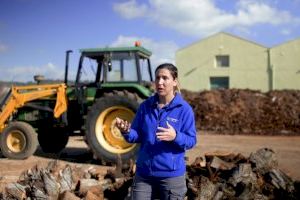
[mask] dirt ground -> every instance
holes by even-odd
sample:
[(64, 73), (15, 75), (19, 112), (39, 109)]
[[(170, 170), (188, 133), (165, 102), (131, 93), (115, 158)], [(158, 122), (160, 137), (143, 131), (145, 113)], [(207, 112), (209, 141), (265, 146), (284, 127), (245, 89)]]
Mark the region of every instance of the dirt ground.
[[(191, 163), (198, 156), (203, 156), (205, 152), (223, 151), (227, 152), (240, 153), (247, 157), (251, 154), (250, 153), (264, 147), (273, 149), (275, 151), (279, 164), (279, 168), (282, 170), (295, 180), (300, 180), (300, 170), (298, 169), (300, 166), (300, 136), (251, 136), (229, 135), (214, 135), (201, 132), (198, 135), (198, 143), (192, 150), (187, 151), (188, 162)], [(75, 136), (70, 138), (68, 145), (59, 155), (49, 154), (45, 154), (39, 148), (33, 157), (32, 156), (25, 160), (11, 160), (1, 157), (0, 160), (0, 192), (7, 183), (16, 181), (23, 171), (27, 170), (36, 165), (43, 167), (47, 165), (49, 161), (56, 160), (60, 162), (72, 165), (86, 169), (93, 167), (103, 171), (104, 174), (109, 167), (102, 166), (98, 164), (98, 161), (94, 160), (88, 150), (86, 145), (82, 139), (83, 137)]]

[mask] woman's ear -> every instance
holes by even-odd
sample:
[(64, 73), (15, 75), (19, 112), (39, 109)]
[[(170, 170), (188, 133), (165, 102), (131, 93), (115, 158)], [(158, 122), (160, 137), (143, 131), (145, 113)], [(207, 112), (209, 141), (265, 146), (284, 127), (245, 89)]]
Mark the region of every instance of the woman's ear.
[(175, 79), (174, 80), (173, 86), (176, 87), (178, 86), (178, 79), (177, 78)]
[(177, 77), (174, 82), (175, 91), (179, 92), (180, 94), (180, 85)]

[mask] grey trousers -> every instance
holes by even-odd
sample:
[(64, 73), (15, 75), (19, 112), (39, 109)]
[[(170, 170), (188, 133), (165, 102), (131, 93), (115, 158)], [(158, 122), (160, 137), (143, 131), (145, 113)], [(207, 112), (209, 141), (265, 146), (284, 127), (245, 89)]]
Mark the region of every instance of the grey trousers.
[(142, 177), (137, 175), (135, 175), (132, 186), (131, 195), (131, 199), (134, 200), (149, 200), (153, 199), (168, 200), (183, 200), (187, 191), (185, 176), (174, 177), (168, 178), (146, 177)]

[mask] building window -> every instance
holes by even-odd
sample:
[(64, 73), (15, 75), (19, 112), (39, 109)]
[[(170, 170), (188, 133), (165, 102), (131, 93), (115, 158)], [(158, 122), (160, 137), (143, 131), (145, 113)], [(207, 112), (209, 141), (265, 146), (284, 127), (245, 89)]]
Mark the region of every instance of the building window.
[(210, 89), (228, 89), (229, 87), (229, 77), (210, 77)]
[(230, 62), (229, 61), (229, 56), (227, 55), (219, 55), (217, 56), (216, 57), (216, 66), (219, 67), (229, 67)]

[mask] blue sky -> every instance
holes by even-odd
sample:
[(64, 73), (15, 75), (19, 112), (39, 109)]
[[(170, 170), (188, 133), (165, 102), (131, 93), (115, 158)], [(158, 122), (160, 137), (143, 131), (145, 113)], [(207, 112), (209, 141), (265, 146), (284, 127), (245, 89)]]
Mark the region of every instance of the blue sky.
[(33, 81), (33, 75), (40, 74), (53, 79), (64, 79), (65, 51), (70, 49), (74, 52), (70, 59), (71, 71), (69, 78), (75, 77), (75, 69), (77, 68), (79, 56), (78, 49), (83, 48), (111, 46), (124, 46), (133, 45), (136, 40), (141, 41), (144, 46), (153, 52), (152, 62), (154, 66), (162, 62), (174, 62), (176, 50), (185, 47), (210, 35), (223, 31), (227, 32), (260, 44), (267, 47), (271, 47), (300, 37), (300, 0), (110, 0), (0, 0), (0, 81)]

